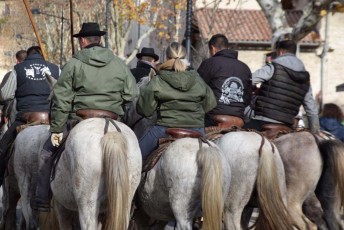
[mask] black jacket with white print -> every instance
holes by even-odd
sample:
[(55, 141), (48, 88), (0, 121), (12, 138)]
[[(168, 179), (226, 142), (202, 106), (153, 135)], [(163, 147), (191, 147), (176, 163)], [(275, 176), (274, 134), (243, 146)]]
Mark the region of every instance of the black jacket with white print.
[(238, 60), (238, 52), (236, 51), (226, 49), (218, 52), (212, 57), (202, 62), (198, 70), (199, 73), (204, 80), (214, 92), (217, 102), (217, 106), (208, 113), (210, 116), (219, 114), (224, 115), (229, 115), (244, 118), (244, 109), (251, 102), (252, 89), (251, 72), (248, 66), (244, 63)]

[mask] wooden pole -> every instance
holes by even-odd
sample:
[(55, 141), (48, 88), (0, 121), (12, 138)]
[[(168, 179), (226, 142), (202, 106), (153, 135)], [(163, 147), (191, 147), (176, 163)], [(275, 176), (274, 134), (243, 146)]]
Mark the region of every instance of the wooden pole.
[(33, 18), (31, 10), (27, 1), (28, 0), (23, 0), (24, 3), (31, 22), (31, 24), (34, 30), (36, 38), (39, 44), (40, 48), (41, 49), (44, 60), (47, 60), (46, 56), (42, 43), (40, 39), (36, 25)]
[(72, 0), (68, 1), (70, 2), (70, 15), (71, 31), (71, 44), (72, 50), (72, 54), (73, 56), (75, 51), (74, 47), (73, 34), (74, 33), (73, 30), (73, 5)]

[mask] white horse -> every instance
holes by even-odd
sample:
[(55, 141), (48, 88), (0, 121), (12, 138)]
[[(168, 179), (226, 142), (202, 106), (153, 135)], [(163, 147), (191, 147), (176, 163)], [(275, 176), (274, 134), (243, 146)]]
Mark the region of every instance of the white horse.
[(94, 118), (82, 121), (72, 129), (66, 142), (66, 146), (56, 170), (56, 175), (55, 179), (52, 183), (52, 189), (56, 203), (58, 217), (61, 230), (71, 228), (71, 223), (68, 218), (71, 211), (78, 211), (80, 223), (82, 229), (97, 229), (99, 212), (106, 211), (107, 215), (105, 229), (127, 229), (130, 216), (130, 209), (133, 197), (139, 183), (141, 177), (142, 159), (137, 139), (132, 130), (124, 124), (119, 122), (115, 122), (119, 128), (120, 132), (110, 123), (108, 132), (104, 135), (105, 119)]
[(194, 138), (183, 138), (177, 140), (171, 144), (156, 165), (147, 174), (138, 190), (139, 204), (139, 209), (143, 209), (151, 218), (168, 222), (176, 219), (176, 227), (180, 230), (191, 230), (194, 217), (204, 216), (203, 229), (208, 230), (219, 230), (222, 226), (222, 215), (225, 195), (227, 194), (230, 182), (230, 166), (225, 160), (223, 154), (218, 147), (213, 144), (200, 143), (198, 139)]
[(255, 229), (273, 230), (277, 229), (281, 230), (292, 229), (291, 220), (286, 208), (286, 191), (285, 176), (283, 164), (277, 148), (267, 139), (255, 132), (239, 131), (235, 131), (225, 134), (214, 142), (222, 149), (226, 157), (226, 161), (230, 164), (232, 174), (232, 178), (229, 191), (224, 208), (224, 221), (227, 230), (241, 230), (241, 219), (245, 206), (248, 205), (251, 198), (257, 198), (258, 204), (252, 204), (259, 207), (259, 215), (255, 225)]
[[(73, 216), (78, 213), (81, 229), (97, 229), (99, 224), (98, 218), (100, 213), (107, 212), (105, 229), (127, 229), (129, 221), (131, 203), (135, 192), (140, 180), (140, 176), (142, 165), (142, 160), (136, 136), (125, 124), (114, 121), (120, 131), (110, 123), (108, 127), (108, 132), (104, 134), (104, 129), (106, 124), (105, 119), (95, 118), (82, 121), (72, 129), (66, 141), (65, 149), (56, 168), (55, 178), (51, 185), (56, 203), (56, 208), (60, 229), (72, 229)], [(38, 134), (42, 135), (36, 154), (39, 153), (45, 140), (49, 137), (49, 133), (44, 126), (34, 126), (26, 129), (19, 134), (15, 142), (23, 148), (17, 148), (15, 154), (22, 154), (29, 150), (25, 147), (29, 143), (34, 135)], [(23, 177), (23, 184), (25, 180), (25, 175), (18, 175), (18, 179)], [(26, 159), (20, 158), (22, 162)]]
[[(22, 214), (24, 218), (21, 225), (25, 224), (25, 229), (58, 229), (56, 225), (56, 218), (53, 212), (48, 215), (39, 215), (31, 209), (30, 200), (34, 194), (37, 182), (38, 162), (38, 155), (43, 146), (44, 142), (48, 138), (50, 134), (48, 125), (39, 125), (37, 126), (31, 126), (25, 129), (21, 132), (18, 135), (15, 142), (15, 150), (13, 156), (10, 158), (14, 161), (8, 166), (14, 168), (14, 173), (9, 167), (9, 174), (6, 178), (6, 182), (10, 182), (9, 187), (5, 193), (9, 198), (9, 210), (15, 210), (17, 205), (17, 200), (14, 200), (15, 196), (21, 197), (20, 203)], [(15, 195), (19, 192), (19, 196)]]

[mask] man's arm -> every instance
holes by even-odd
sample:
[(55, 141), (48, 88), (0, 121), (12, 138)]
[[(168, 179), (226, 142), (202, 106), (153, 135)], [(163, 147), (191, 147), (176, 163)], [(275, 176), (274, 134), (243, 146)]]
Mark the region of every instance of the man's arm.
[(266, 65), (252, 73), (252, 85), (255, 85), (270, 80), (273, 75), (274, 71), (274, 66), (272, 64), (268, 64)]
[(319, 118), (318, 113), (318, 109), (315, 101), (312, 94), (312, 88), (310, 87), (304, 98), (303, 105), (308, 119), (309, 127), (312, 132), (316, 132), (320, 130)]
[(17, 78), (15, 70), (13, 70), (10, 75), (7, 81), (3, 87), (1, 89), (1, 102), (3, 102), (14, 99), (15, 95), (15, 92), (17, 88)]
[(69, 67), (68, 63), (64, 68), (59, 78), (54, 86), (53, 91), (52, 105), (51, 112), (52, 115), (50, 131), (53, 133), (61, 133), (68, 118), (70, 112), (72, 108), (72, 102), (74, 97), (73, 84), (72, 86), (73, 78), (73, 66)]

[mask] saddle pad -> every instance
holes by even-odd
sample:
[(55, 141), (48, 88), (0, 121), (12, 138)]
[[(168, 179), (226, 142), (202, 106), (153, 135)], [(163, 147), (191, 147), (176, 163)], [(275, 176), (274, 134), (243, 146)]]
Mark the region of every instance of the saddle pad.
[(166, 150), (171, 143), (175, 140), (177, 140), (174, 138), (160, 138), (159, 141), (159, 145), (157, 149), (150, 154), (143, 164), (142, 173), (145, 173), (151, 170), (156, 164), (159, 160), (162, 155)]

